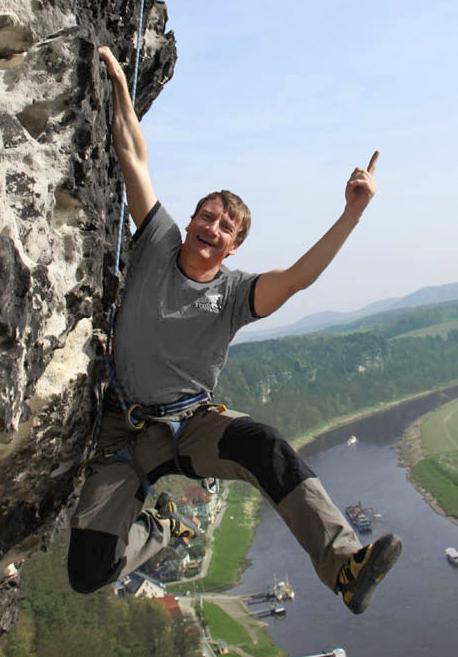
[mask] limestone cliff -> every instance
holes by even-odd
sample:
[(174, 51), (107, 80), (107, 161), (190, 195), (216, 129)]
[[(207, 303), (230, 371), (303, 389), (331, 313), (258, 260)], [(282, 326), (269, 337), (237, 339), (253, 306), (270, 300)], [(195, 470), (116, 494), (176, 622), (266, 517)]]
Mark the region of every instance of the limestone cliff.
[[(94, 373), (94, 331), (105, 329), (107, 310), (113, 294), (114, 249), (122, 186), (110, 136), (111, 87), (95, 49), (101, 44), (109, 44), (132, 80), (140, 0), (10, 0), (0, 3), (0, 459), (0, 574), (7, 565), (41, 544), (72, 496), (72, 482), (90, 427), (94, 409), (91, 390)], [(174, 33), (165, 33), (167, 14), (163, 1), (146, 0), (142, 53), (136, 108), (141, 117), (172, 75), (176, 59)], [(0, 632), (8, 629), (15, 617), (16, 587), (1, 584), (0, 589)]]

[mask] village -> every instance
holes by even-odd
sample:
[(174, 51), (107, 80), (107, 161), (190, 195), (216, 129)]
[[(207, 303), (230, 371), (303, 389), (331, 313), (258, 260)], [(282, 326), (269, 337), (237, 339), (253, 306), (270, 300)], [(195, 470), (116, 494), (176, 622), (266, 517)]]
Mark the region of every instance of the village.
[(162, 604), (167, 612), (173, 617), (191, 611), (190, 605), (185, 603), (180, 606), (179, 598), (167, 591), (167, 584), (185, 581), (191, 582), (205, 576), (212, 553), (211, 548), (214, 530), (218, 525), (224, 512), (224, 506), (227, 490), (223, 488), (212, 494), (198, 483), (192, 483), (185, 488), (180, 496), (176, 497), (177, 511), (191, 519), (198, 529), (198, 534), (188, 545), (180, 541), (173, 542), (154, 559), (143, 564), (142, 568), (124, 577), (113, 584), (113, 591), (116, 596), (131, 596), (156, 600)]
[[(249, 637), (252, 645), (258, 645), (265, 623), (263, 619), (269, 616), (277, 618), (285, 617), (287, 604), (294, 600), (295, 594), (288, 578), (282, 580), (274, 577), (272, 583), (263, 590), (241, 596), (228, 593), (210, 592), (204, 585), (211, 561), (214, 555), (214, 532), (220, 525), (225, 514), (230, 516), (224, 520), (233, 521), (232, 508), (229, 499), (230, 486), (224, 483), (211, 493), (199, 484), (186, 482), (184, 488), (174, 496), (178, 512), (192, 519), (198, 530), (198, 535), (188, 544), (179, 541), (173, 542), (154, 559), (147, 562), (139, 569), (114, 583), (112, 589), (115, 596), (149, 599), (153, 604), (160, 604), (174, 622), (183, 618), (192, 619), (200, 626), (202, 655), (206, 657), (238, 653), (238, 647), (227, 642), (212, 634), (211, 623), (205, 622), (209, 607), (216, 608), (233, 620)], [(243, 514), (250, 516), (254, 510), (242, 504)]]

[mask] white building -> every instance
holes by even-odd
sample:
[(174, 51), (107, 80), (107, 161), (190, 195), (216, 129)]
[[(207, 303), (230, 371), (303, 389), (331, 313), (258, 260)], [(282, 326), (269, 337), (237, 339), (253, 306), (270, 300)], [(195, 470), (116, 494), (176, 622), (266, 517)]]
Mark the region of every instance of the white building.
[(166, 594), (166, 590), (163, 585), (147, 575), (139, 571), (137, 571), (126, 576), (114, 584), (114, 589), (115, 595), (121, 595), (130, 594), (137, 598), (142, 597), (150, 599), (155, 598), (163, 598)]

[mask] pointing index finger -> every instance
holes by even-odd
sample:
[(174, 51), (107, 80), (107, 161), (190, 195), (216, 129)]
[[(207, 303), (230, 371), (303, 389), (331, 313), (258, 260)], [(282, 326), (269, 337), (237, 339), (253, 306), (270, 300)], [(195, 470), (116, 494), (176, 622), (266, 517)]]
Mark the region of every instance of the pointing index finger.
[(373, 154), (368, 165), (367, 170), (370, 174), (374, 173), (379, 156), (379, 151), (376, 150)]

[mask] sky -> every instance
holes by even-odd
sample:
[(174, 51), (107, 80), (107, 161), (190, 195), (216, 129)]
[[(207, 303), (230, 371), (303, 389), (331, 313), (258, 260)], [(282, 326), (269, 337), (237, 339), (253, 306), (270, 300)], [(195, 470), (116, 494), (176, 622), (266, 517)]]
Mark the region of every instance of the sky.
[(169, 28), (176, 36), (178, 56), (175, 73), (142, 122), (148, 145), (151, 173), (158, 197), (183, 229), (199, 199), (210, 191), (228, 189), (240, 195), (252, 210), (253, 221), (251, 233), (236, 255), (225, 263), (231, 268), (259, 272), (288, 267), (320, 238), (343, 211), (345, 182), (355, 166), (366, 166), (375, 148), (381, 152), (376, 174), (378, 193), (340, 253), (315, 284), (297, 295), (272, 316), (253, 326), (255, 330), (288, 324), (310, 314), (326, 310), (349, 311), (380, 299), (402, 296), (423, 287), (458, 281), (456, 249), (458, 240), (458, 87), (455, 76), (458, 59), (458, 3), (454, 0), (412, 0), (363, 3), (350, 0), (211, 0), (168, 0)]

